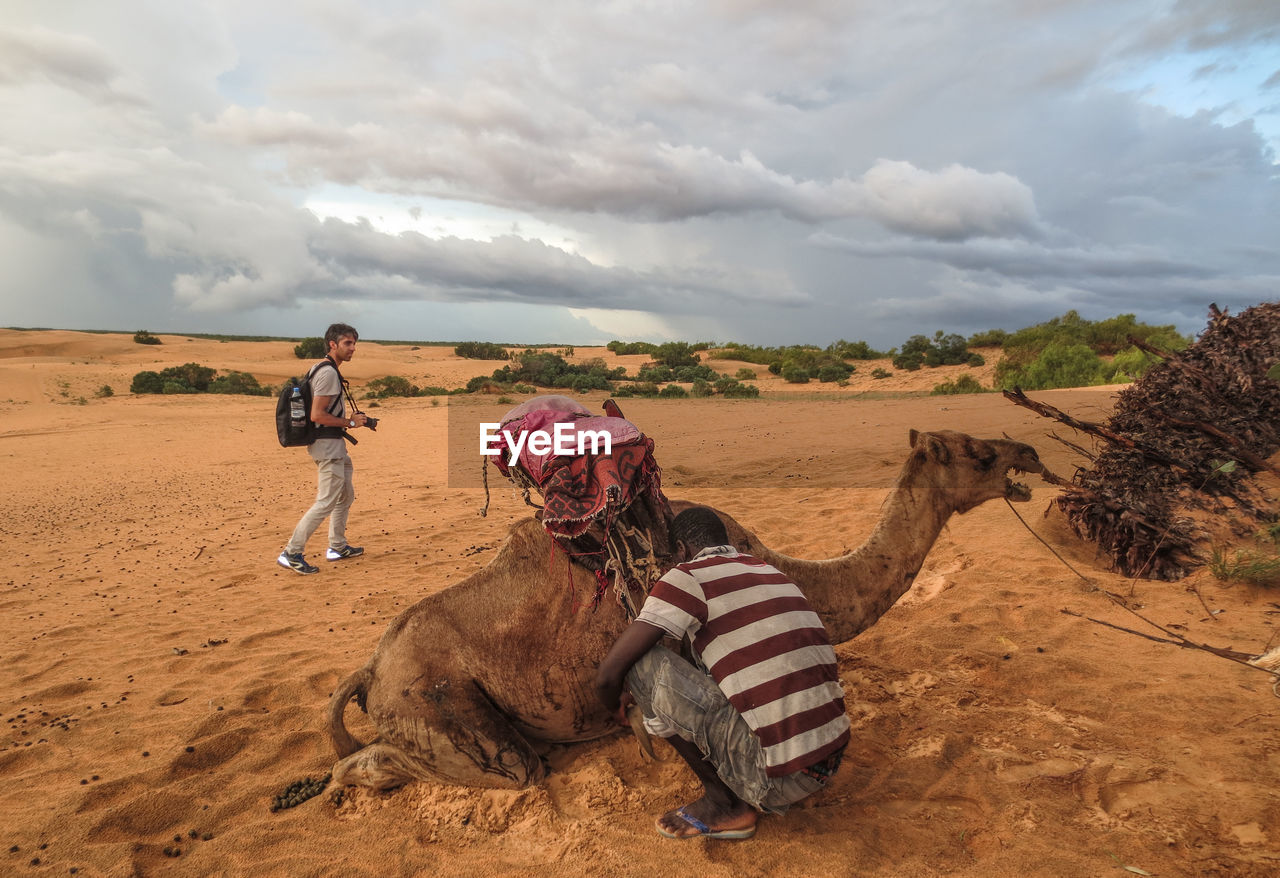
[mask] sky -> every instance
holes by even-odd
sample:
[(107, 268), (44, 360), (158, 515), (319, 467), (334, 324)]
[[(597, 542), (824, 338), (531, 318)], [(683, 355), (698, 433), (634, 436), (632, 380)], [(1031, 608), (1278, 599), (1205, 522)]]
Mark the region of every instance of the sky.
[(660, 0), (514, 1), (183, 0), (4, 0), (0, 23), (0, 326), (314, 336), (335, 320), (355, 325), (366, 339), (598, 344), (612, 339), (826, 345), (840, 338), (888, 350), (915, 334), (1015, 330), (1073, 311), (1093, 321), (1125, 313), (1193, 335), (1204, 329), (1210, 302), (1235, 312), (1280, 295), (1280, 4), (1271, 0)]

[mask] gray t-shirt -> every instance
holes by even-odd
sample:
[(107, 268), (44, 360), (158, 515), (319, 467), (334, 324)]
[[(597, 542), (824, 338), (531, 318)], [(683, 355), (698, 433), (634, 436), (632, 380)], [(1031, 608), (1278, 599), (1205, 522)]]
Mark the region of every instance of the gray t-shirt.
[[(313, 367), (311, 383), (313, 398), (321, 396), (336, 397), (336, 402), (331, 403), (328, 410), (337, 417), (345, 417), (345, 405), (340, 378), (337, 369), (325, 365)], [(318, 438), (308, 448), (310, 456), (316, 460), (334, 459), (344, 457), (347, 453), (345, 439), (339, 438)]]

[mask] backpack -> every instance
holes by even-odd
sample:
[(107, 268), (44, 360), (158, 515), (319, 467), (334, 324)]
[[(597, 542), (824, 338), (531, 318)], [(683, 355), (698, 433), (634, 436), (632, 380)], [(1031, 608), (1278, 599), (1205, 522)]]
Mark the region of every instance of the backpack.
[(278, 439), (282, 447), (310, 446), (317, 438), (335, 432), (336, 428), (320, 428), (310, 418), (313, 395), (310, 381), (317, 369), (327, 365), (337, 369), (333, 362), (327, 359), (312, 367), (303, 378), (291, 377), (284, 384), (278, 396), (275, 415)]

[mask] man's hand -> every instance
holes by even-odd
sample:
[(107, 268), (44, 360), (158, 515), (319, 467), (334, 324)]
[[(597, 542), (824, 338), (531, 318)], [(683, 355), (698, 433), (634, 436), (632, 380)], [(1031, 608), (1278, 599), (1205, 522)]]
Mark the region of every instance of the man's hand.
[(624, 678), (636, 661), (663, 638), (666, 632), (657, 626), (637, 620), (624, 630), (598, 667), (595, 683), (596, 695), (607, 711), (623, 717), (622, 725), (629, 725), (625, 718), (625, 711), (619, 707), (632, 697), (624, 688)]
[(636, 703), (634, 698), (629, 690), (624, 689), (620, 695), (619, 702), (619, 707), (615, 714), (615, 720), (621, 727), (630, 727), (631, 723), (627, 713), (631, 706)]

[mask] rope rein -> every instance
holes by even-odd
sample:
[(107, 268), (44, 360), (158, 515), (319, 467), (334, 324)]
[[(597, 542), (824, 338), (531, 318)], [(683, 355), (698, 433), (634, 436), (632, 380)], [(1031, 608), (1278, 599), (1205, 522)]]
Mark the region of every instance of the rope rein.
[(1251, 669), (1261, 671), (1271, 676), (1273, 693), (1280, 698), (1280, 672), (1266, 669), (1229, 654), (1223, 650), (1193, 641), (1152, 621), (1131, 608), (1121, 596), (1101, 587), (1073, 567), (1046, 541), (1034, 531), (1009, 500), (1005, 498), (1006, 505), (1023, 526), (1065, 566), (1074, 573), (1093, 590), (1100, 593), (1113, 603), (1164, 634), (1170, 639), (1158, 638), (1066, 610), (1062, 612), (1085, 618), (1089, 621), (1149, 639), (1186, 648), (1194, 648), (1224, 658)]

